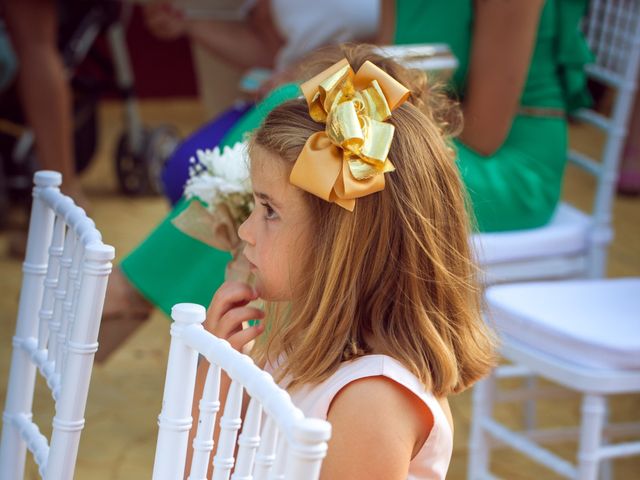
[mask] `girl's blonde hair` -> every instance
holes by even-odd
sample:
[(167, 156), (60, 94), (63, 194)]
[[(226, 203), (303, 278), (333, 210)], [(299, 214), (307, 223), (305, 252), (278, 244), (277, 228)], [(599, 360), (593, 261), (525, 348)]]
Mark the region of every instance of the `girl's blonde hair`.
[[(310, 194), (303, 195), (312, 215), (312, 243), (307, 249), (309, 256), (302, 270), (306, 273), (294, 289), (294, 297), (283, 315), (269, 316), (265, 340), (256, 346), (256, 357), (273, 362), (282, 354), (287, 359), (279, 373), (281, 378), (286, 375), (291, 386), (322, 381), (335, 372), (341, 362), (371, 353), (387, 354), (401, 362), (438, 396), (460, 391), (487, 373), (494, 363), (493, 338), (481, 319), (479, 289), (469, 246), (469, 229), (463, 188), (455, 164), (455, 154), (445, 137), (459, 128), (459, 115), (449, 102), (443, 103), (445, 95), (429, 92), (424, 73), (407, 70), (391, 60), (374, 54), (369, 46), (343, 47), (340, 55), (324, 54), (308, 72), (311, 76), (345, 56), (355, 71), (368, 59), (412, 90), (412, 99), (393, 112), (390, 122), (397, 127), (389, 156), (397, 171), (385, 175), (386, 186), (383, 191), (358, 199), (353, 213)], [(305, 100), (301, 99), (284, 103), (271, 112), (253, 137), (252, 144), (276, 155), (290, 169), (310, 135), (326, 127), (311, 120)]]

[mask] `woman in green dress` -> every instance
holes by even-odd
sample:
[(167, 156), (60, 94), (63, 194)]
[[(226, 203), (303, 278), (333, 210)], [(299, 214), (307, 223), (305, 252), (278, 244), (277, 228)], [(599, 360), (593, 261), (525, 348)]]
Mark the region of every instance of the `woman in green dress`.
[[(578, 30), (578, 24), (585, 8), (584, 0), (531, 0), (526, 2), (497, 0), (472, 1), (468, 0), (382, 0), (382, 19), (378, 41), (382, 44), (447, 43), (460, 63), (451, 81), (451, 92), (460, 99), (465, 120), (463, 132), (455, 142), (458, 153), (458, 166), (470, 197), (478, 231), (504, 231), (539, 227), (549, 221), (558, 202), (567, 155), (567, 112), (586, 103), (588, 98), (582, 66), (590, 59), (587, 47)], [(121, 263), (122, 276), (116, 272), (114, 289), (117, 293), (108, 295), (107, 301), (128, 308), (136, 303), (148, 309), (152, 303), (167, 314), (173, 304), (187, 301), (208, 305), (213, 293), (223, 281), (225, 266), (231, 256), (192, 239), (176, 229), (170, 220), (185, 207), (183, 202), (133, 251)], [(296, 85), (288, 84), (275, 90), (259, 105), (250, 111), (224, 138), (221, 146), (233, 144), (258, 125), (275, 105), (300, 95)], [(162, 261), (157, 261), (159, 252), (171, 252), (162, 256)], [(150, 303), (139, 302), (139, 293)]]
[(400, 0), (396, 3), (395, 42), (400, 44), (442, 42), (448, 43), (460, 63), (452, 82), (452, 87), (461, 100), (465, 124), (462, 134), (456, 141), (459, 168), (471, 199), (478, 229), (483, 232), (515, 230), (540, 227), (549, 221), (559, 200), (563, 173), (567, 157), (567, 113), (588, 103), (583, 66), (591, 57), (577, 25), (585, 11), (586, 2), (581, 0), (487, 1), (450, 0), (446, 2)]

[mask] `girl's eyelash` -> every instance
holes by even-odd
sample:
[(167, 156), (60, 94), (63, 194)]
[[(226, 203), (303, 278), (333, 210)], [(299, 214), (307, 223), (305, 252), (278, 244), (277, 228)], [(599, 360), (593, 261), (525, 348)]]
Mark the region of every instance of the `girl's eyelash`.
[(276, 213), (269, 203), (265, 202), (261, 202), (261, 205), (265, 208), (266, 212), (265, 216), (263, 217), (267, 220), (271, 220), (275, 218), (276, 217)]

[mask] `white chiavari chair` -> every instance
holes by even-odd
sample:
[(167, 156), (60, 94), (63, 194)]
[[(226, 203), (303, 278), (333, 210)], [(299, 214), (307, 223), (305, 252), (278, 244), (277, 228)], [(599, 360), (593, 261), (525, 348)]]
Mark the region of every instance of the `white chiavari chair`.
[(638, 66), (640, 62), (640, 2), (636, 0), (592, 0), (582, 26), (586, 40), (595, 57), (595, 62), (585, 66), (587, 76), (595, 82), (615, 90), (615, 94), (610, 117), (589, 108), (584, 108), (574, 113), (575, 119), (602, 132), (606, 138), (599, 158), (592, 158), (585, 153), (574, 150), (569, 151), (569, 162), (596, 179), (591, 209), (584, 211), (567, 202), (561, 202), (549, 224), (539, 228), (512, 232), (483, 233), (473, 236), (473, 244), (486, 277), (485, 282), (490, 284), (547, 279), (578, 278), (599, 278), (604, 277), (608, 247), (613, 237), (611, 222), (613, 199), (620, 155), (623, 148), (638, 81)]
[[(276, 384), (270, 374), (257, 367), (249, 357), (234, 350), (229, 343), (207, 332), (201, 325), (207, 315), (203, 306), (187, 303), (175, 305), (172, 310), (171, 341), (166, 378), (153, 473), (154, 480), (183, 478), (189, 433), (192, 425), (191, 411), (199, 353), (210, 363), (202, 397), (199, 401), (199, 420), (193, 444), (194, 450), (190, 471), (190, 480), (205, 479), (214, 449), (213, 433), (220, 406), (220, 384), (222, 371), (230, 377), (231, 382), (220, 421), (220, 434), (213, 458), (213, 480), (238, 480), (314, 480), (318, 478), (322, 461), (325, 456), (331, 431), (329, 422), (306, 417), (292, 402), (287, 392)], [(244, 419), (240, 418), (244, 394), (250, 398)]]
[[(493, 321), (503, 341), (501, 352), (505, 358), (564, 388), (581, 395), (580, 427), (559, 427), (516, 430), (495, 417), (495, 405), (500, 401), (510, 402), (532, 399), (554, 398), (557, 402), (564, 396), (553, 385), (534, 389), (499, 389), (495, 374), (477, 384), (474, 391), (472, 434), (470, 440), (469, 479), (493, 478), (489, 475), (489, 459), (492, 446), (499, 444), (518, 451), (565, 478), (587, 480), (611, 477), (611, 459), (640, 454), (640, 423), (626, 422), (608, 423), (607, 397), (618, 394), (640, 395), (640, 278), (621, 278), (617, 279), (581, 279), (556, 282), (530, 282), (493, 286), (487, 290), (486, 297)], [(548, 445), (577, 441), (578, 446), (575, 464), (550, 449)]]
[[(551, 224), (540, 229), (512, 233), (479, 235), (476, 239), (486, 259), (495, 260), (489, 267), (489, 283), (528, 280), (524, 283), (491, 286), (486, 293), (488, 317), (501, 335), (503, 356), (515, 364), (501, 366), (474, 388), (472, 432), (470, 439), (468, 479), (493, 478), (489, 472), (489, 458), (492, 445), (501, 444), (514, 448), (566, 478), (595, 479), (600, 471), (603, 479), (611, 476), (610, 459), (640, 453), (640, 442), (617, 445), (606, 444), (619, 432), (630, 434), (638, 431), (637, 425), (608, 425), (607, 395), (640, 391), (639, 365), (632, 360), (640, 353), (637, 324), (639, 288), (639, 279), (604, 279), (608, 246), (613, 236), (611, 223), (614, 189), (620, 155), (625, 139), (640, 70), (640, 0), (592, 0), (582, 27), (596, 62), (585, 67), (589, 78), (616, 90), (610, 118), (590, 109), (579, 110), (577, 118), (602, 130), (606, 138), (600, 162), (573, 151), (569, 159), (597, 178), (591, 214), (586, 214), (567, 204), (562, 204)], [(565, 396), (555, 387), (540, 387), (533, 376), (544, 377), (565, 388), (583, 395), (581, 428), (543, 431), (535, 426), (535, 404), (539, 399)], [(495, 419), (496, 403), (526, 401), (526, 422), (524, 431), (513, 431)], [(556, 455), (542, 445), (579, 438), (577, 466)], [(502, 391), (498, 378), (529, 376), (526, 387), (515, 391)]]
[[(73, 478), (80, 436), (84, 425), (84, 414), (105, 293), (114, 253), (113, 247), (104, 244), (94, 223), (71, 199), (60, 192), (61, 174), (51, 171), (38, 171), (34, 177), (33, 199), (18, 310), (0, 444), (0, 479), (23, 479), (27, 449), (32, 452), (42, 478), (50, 480), (69, 480)], [(32, 404), (37, 369), (44, 378), (55, 402), (55, 412), (50, 443), (32, 420)]]

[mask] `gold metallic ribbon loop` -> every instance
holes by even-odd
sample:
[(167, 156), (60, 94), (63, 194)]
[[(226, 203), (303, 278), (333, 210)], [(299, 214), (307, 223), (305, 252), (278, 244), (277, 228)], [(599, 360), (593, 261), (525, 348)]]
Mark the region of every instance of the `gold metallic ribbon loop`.
[(352, 211), (355, 205), (355, 199), (383, 190), (385, 185), (384, 174), (395, 169), (387, 157), (394, 134), (394, 126), (384, 122), (390, 117), (393, 110), (408, 99), (410, 91), (381, 69), (367, 60), (355, 75), (347, 60), (343, 59), (300, 86), (308, 103), (310, 116), (317, 122), (326, 123), (326, 130), (312, 135), (307, 141), (292, 170), (290, 178), (291, 183), (306, 191)]

